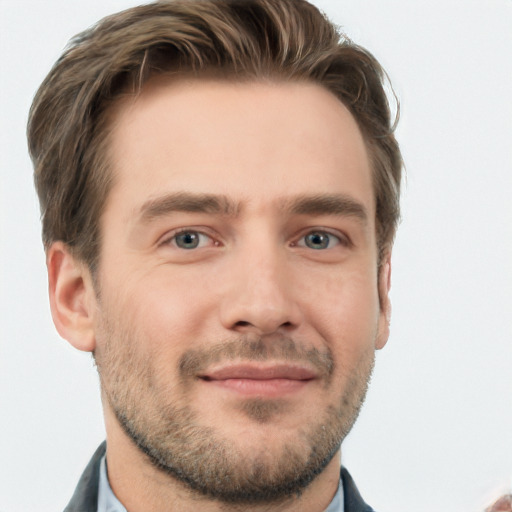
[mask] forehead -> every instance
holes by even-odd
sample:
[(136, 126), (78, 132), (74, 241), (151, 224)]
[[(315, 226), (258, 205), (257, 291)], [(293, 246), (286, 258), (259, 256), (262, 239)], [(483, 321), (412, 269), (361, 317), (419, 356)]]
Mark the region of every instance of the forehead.
[(186, 191), (197, 193), (222, 194), (242, 205), (264, 208), (286, 201), (288, 197), (321, 194), (347, 194), (364, 203), (371, 217), (375, 214), (370, 164), (364, 142), (355, 120), (346, 107), (330, 92), (317, 84), (290, 82), (234, 82), (196, 79), (171, 82), (167, 79), (153, 79), (138, 96), (124, 100), (117, 105), (110, 137), (109, 156), (114, 174), (114, 185), (107, 201), (106, 211), (121, 208), (126, 216), (134, 215), (142, 204), (162, 194)]

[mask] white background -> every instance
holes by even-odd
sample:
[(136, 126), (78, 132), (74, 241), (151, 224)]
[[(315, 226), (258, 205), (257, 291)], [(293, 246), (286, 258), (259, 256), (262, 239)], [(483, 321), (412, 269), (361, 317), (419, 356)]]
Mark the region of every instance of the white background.
[[(403, 106), (398, 135), (408, 170), (403, 199), (403, 218), (394, 253), (392, 337), (379, 356), (371, 390), (358, 423), (344, 446), (343, 461), (353, 475), (365, 499), (381, 512), (477, 512), (512, 480), (512, 0), (319, 0), (315, 2), (358, 43), (369, 48), (387, 69)], [(0, 314), (0, 512), (55, 512), (64, 508), (88, 459), (104, 435), (96, 375), (90, 355), (74, 351), (54, 331), (47, 303), (44, 257), (39, 237), (38, 211), (24, 135), (27, 114), (33, 94), (70, 37), (103, 16), (136, 3), (123, 0), (8, 0), (0, 2), (1, 80)]]

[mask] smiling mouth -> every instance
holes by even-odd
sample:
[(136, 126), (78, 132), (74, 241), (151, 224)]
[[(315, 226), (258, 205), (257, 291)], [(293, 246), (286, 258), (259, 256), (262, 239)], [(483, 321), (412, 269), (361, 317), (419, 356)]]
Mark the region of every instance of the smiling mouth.
[(266, 366), (247, 364), (227, 366), (206, 372), (198, 377), (207, 384), (248, 396), (256, 396), (269, 398), (282, 396), (300, 391), (310, 383), (317, 379), (317, 373), (305, 367), (285, 364)]

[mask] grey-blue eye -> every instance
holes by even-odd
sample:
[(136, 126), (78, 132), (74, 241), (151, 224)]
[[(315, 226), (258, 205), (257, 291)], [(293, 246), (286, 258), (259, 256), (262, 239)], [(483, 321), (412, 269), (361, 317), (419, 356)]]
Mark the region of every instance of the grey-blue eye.
[(186, 249), (194, 249), (198, 247), (200, 243), (200, 237), (201, 237), (200, 233), (193, 231), (187, 231), (176, 234), (174, 238), (176, 244), (179, 248)]
[(320, 250), (329, 248), (333, 243), (338, 241), (337, 237), (325, 232), (318, 231), (316, 232), (312, 232), (304, 236), (304, 244), (311, 249)]

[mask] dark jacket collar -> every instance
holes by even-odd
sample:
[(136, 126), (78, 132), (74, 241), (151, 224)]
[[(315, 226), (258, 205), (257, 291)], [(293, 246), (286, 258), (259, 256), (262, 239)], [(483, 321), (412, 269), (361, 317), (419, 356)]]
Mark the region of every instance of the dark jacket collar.
[[(77, 486), (70, 502), (63, 512), (97, 512), (98, 492), (100, 464), (106, 450), (106, 444), (104, 441), (96, 451), (83, 473)], [(343, 483), (345, 512), (375, 512), (363, 500), (352, 478), (346, 469), (342, 466), (341, 471), (341, 476)]]
[(103, 442), (98, 448), (84, 471), (75, 490), (70, 502), (64, 510), (64, 512), (97, 512), (98, 502), (98, 494), (100, 467), (101, 460), (106, 451), (106, 442)]
[(343, 482), (344, 498), (344, 508), (345, 512), (376, 512), (371, 507), (364, 502), (351, 476), (346, 469), (342, 465), (341, 470), (341, 478)]

